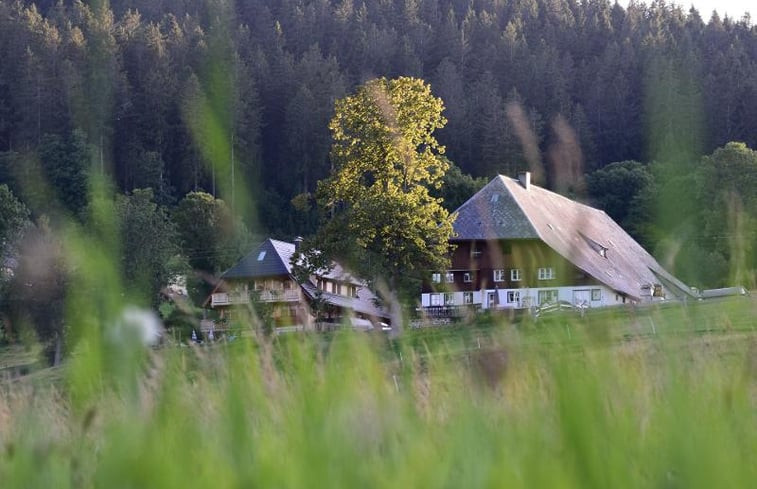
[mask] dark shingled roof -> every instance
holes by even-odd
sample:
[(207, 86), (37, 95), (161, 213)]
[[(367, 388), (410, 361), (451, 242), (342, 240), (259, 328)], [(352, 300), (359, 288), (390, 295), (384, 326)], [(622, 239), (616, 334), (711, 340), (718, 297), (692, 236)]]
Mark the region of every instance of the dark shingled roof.
[[(357, 297), (348, 297), (321, 291), (321, 297), (326, 303), (370, 316), (380, 318), (387, 319), (391, 316), (387, 311), (376, 305), (376, 296), (365, 286), (358, 288)], [(301, 286), (306, 294), (311, 298), (315, 298), (318, 293), (318, 289), (311, 283), (306, 283)]]
[(514, 239), (539, 238), (559, 254), (589, 275), (613, 289), (638, 300), (643, 285), (662, 283), (670, 292), (679, 297), (694, 296), (690, 288), (669, 273), (629, 235), (603, 211), (582, 204), (532, 184), (526, 190), (518, 180), (499, 175), (458, 209), (458, 217), (454, 224), (457, 240)]
[(233, 266), (221, 275), (221, 279), (242, 278), (250, 278), (279, 276), (291, 274), (291, 267), (290, 260), (295, 251), (294, 244), (272, 239), (267, 239)]
[(456, 235), (454, 239), (461, 240), (518, 239), (539, 238), (538, 234), (531, 224), (528, 218), (505, 186), (503, 177), (496, 177), (460, 207), (456, 210), (457, 216), (453, 226)]

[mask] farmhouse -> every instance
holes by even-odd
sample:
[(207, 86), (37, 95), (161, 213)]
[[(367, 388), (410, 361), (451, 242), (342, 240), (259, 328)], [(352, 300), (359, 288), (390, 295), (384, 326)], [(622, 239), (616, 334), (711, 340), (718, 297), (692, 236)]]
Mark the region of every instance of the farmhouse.
[(498, 175), (457, 210), (450, 269), (434, 271), (422, 288), (421, 303), (427, 313), (447, 314), (463, 307), (487, 309), (523, 309), (563, 301), (583, 308), (697, 298), (692, 290), (669, 273), (648, 253), (603, 211), (582, 204), (532, 184), (530, 172), (524, 172), (516, 179)]
[(293, 274), (291, 261), (302, 239), (298, 238), (294, 243), (270, 239), (265, 240), (237, 263), (221, 275), (219, 284), (209, 299), (211, 307), (221, 311), (222, 316), (233, 314), (236, 307), (253, 303), (269, 311), (276, 327), (295, 327), (308, 329), (340, 324), (343, 320), (349, 318), (354, 327), (367, 328), (389, 318), (383, 309), (377, 306), (376, 297), (367, 287), (365, 282), (347, 272), (335, 262), (330, 270), (317, 273), (300, 284)]

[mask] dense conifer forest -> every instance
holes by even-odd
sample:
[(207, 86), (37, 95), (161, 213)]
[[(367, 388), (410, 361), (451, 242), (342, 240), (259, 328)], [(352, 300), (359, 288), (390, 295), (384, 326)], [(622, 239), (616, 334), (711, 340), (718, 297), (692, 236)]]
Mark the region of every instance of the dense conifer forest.
[[(606, 0), (216, 0), (0, 1), (0, 179), (30, 207), (32, 217), (47, 213), (50, 202), (22, 183), (41, 173), (64, 210), (79, 216), (87, 204), (87, 174), (108, 174), (120, 193), (151, 187), (154, 203), (171, 211), (189, 192), (202, 191), (221, 197), (256, 233), (286, 237), (314, 232), (318, 222), (306, 196), (329, 174), (331, 138), (328, 127), (336, 101), (374, 77), (414, 76), (426, 80), (444, 103), (448, 124), (436, 134), (454, 168), (449, 177), (449, 202), (457, 202), (476, 183), (466, 175), (486, 178), (531, 167), (542, 185), (601, 206), (616, 204), (611, 214), (652, 249), (664, 240), (660, 228), (679, 221), (655, 215), (648, 200), (661, 190), (649, 188), (671, 169), (654, 171), (654, 164), (675, 164), (674, 176), (698, 182), (708, 154), (734, 140), (747, 144), (735, 149), (753, 159), (757, 140), (757, 29), (748, 18), (722, 18), (658, 1), (621, 6)], [(718, 253), (719, 272), (695, 281), (717, 283), (725, 279), (730, 245), (718, 241), (717, 216), (710, 216), (713, 229), (695, 225), (686, 233), (711, 233), (690, 240), (689, 261)], [(682, 184), (691, 194), (675, 195), (676, 202), (700, 202), (706, 186)], [(634, 178), (605, 186), (618, 171), (634, 173)], [(213, 170), (205, 162), (209, 157), (229, 162)], [(247, 187), (253, 204), (242, 197)]]

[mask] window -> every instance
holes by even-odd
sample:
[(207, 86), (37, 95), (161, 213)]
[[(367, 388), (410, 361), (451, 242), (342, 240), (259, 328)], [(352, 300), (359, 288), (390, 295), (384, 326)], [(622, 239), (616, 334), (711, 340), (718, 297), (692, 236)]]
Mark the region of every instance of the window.
[(653, 291), (653, 297), (665, 297), (663, 289), (661, 284), (654, 284)]
[(263, 261), (266, 255), (266, 250), (264, 250), (260, 252), (257, 258), (257, 261)]
[(507, 294), (507, 302), (510, 303), (516, 303), (520, 301), (520, 291), (508, 291)]
[(504, 280), (504, 270), (498, 269), (497, 269), (493, 271), (493, 281), (496, 282), (503, 282)]
[(440, 283), (441, 281), (441, 274), (439, 273), (433, 273), (432, 276), (432, 282), (435, 283)]
[(473, 293), (471, 292), (464, 292), (463, 295), (463, 303), (468, 305), (473, 304)]
[(468, 283), (472, 282), (472, 277), (470, 272), (465, 272), (463, 278), (463, 282)]
[(357, 286), (353, 285), (351, 285), (350, 288), (350, 296), (354, 298), (357, 298), (358, 296), (358, 290)]
[(454, 283), (454, 273), (452, 272), (447, 272), (445, 275), (445, 281), (448, 283)]
[(539, 268), (538, 271), (538, 279), (541, 280), (550, 280), (555, 278), (554, 271), (555, 270), (551, 267), (547, 267), (543, 268)]
[(442, 295), (440, 294), (431, 294), (430, 297), (430, 305), (433, 306), (441, 306), (442, 304)]
[(515, 282), (516, 281), (521, 281), (521, 269), (511, 269), (510, 272), (510, 280)]
[(454, 294), (452, 293), (445, 293), (444, 296), (444, 304), (447, 305), (454, 305), (455, 303), (454, 298)]
[(594, 301), (600, 301), (601, 299), (601, 289), (592, 289), (591, 292), (591, 300)]
[(553, 303), (557, 302), (558, 298), (558, 290), (539, 290), (538, 293), (538, 297), (539, 305)]

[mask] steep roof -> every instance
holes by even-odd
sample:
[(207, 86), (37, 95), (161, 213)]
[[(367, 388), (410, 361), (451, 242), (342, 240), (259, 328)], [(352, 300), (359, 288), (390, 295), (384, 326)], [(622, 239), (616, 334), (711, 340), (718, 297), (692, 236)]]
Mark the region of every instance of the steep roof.
[(662, 283), (676, 296), (694, 295), (688, 287), (669, 273), (629, 235), (603, 211), (582, 204), (532, 184), (526, 189), (518, 180), (499, 175), (458, 209), (458, 219), (453, 226), (459, 240), (512, 239), (540, 239), (559, 254), (589, 275), (613, 289), (638, 300), (643, 285)]
[(540, 238), (526, 215), (505, 186), (503, 177), (496, 177), (456, 210), (457, 217), (453, 225), (457, 240), (517, 239)]
[(376, 296), (366, 287), (359, 287), (356, 297), (343, 296), (324, 291), (320, 291), (312, 283), (305, 283), (301, 286), (305, 292), (311, 299), (316, 297), (320, 293), (322, 300), (329, 304), (343, 308), (350, 309), (358, 313), (361, 313), (369, 316), (387, 319), (391, 316), (387, 311), (377, 305)]
[(268, 238), (251, 252), (229, 269), (221, 275), (221, 279), (240, 278), (249, 278), (266, 277), (287, 275), (291, 274), (291, 265), (290, 260), (295, 251), (295, 246), (291, 243), (276, 240)]

